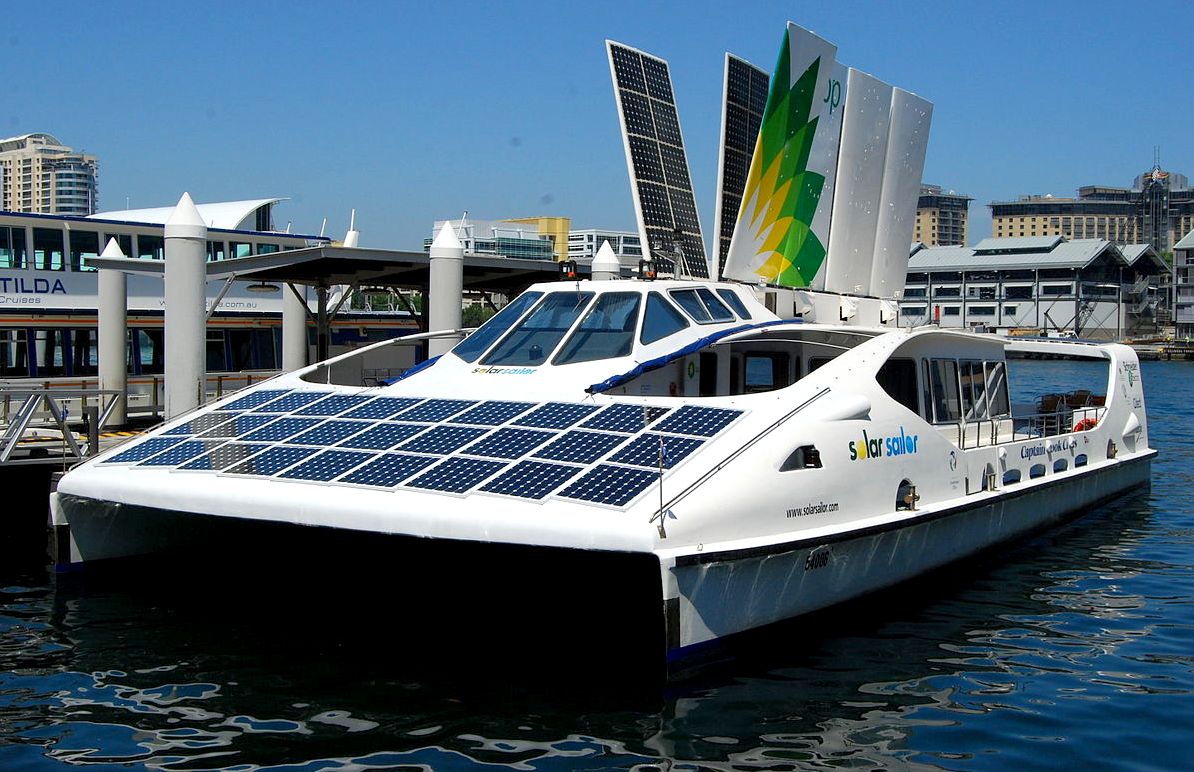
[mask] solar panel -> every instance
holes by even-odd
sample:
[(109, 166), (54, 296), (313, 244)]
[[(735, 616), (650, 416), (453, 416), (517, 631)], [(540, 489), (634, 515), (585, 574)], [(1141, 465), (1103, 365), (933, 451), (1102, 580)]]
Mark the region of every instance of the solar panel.
[(484, 434), (489, 430), (479, 428), (443, 425), (434, 427), (403, 444), (400, 449), (406, 451), (443, 455), (451, 453), (466, 444)]
[(373, 426), (341, 443), (339, 447), (381, 450), (385, 450), (393, 447), (427, 428), (426, 424), (387, 423)]
[(718, 264), (723, 270), (732, 235), (737, 220), (750, 163), (758, 137), (769, 86), (769, 73), (727, 53), (725, 67), (725, 83), (723, 97), (721, 152), (718, 180), (719, 187), (714, 221), (717, 230), (716, 255)]
[(362, 421), (328, 420), (288, 440), (291, 444), (328, 446), (336, 443), (369, 427), (368, 423)]
[(307, 391), (294, 391), (254, 408), (253, 412), (264, 413), (285, 413), (293, 411), (313, 402), (325, 396), (327, 392)]
[(201, 438), (235, 438), (271, 422), (276, 420), (277, 416), (269, 414), (241, 414), (230, 420), (200, 434)]
[(407, 483), (408, 486), (446, 492), (463, 493), (497, 472), (506, 466), (505, 462), (460, 458), (449, 458), (413, 480)]
[(250, 441), (281, 441), (310, 428), (319, 423), (322, 419), (309, 418), (285, 417), (280, 418), (244, 435), (243, 439)]
[(300, 461), (316, 452), (317, 448), (290, 446), (274, 446), (239, 463), (224, 472), (228, 474), (257, 475), (272, 475)]
[(327, 397), (296, 411), (296, 415), (311, 416), (334, 416), (357, 406), (371, 398), (370, 396), (362, 395), (335, 394)]
[(599, 407), (592, 405), (584, 405), (569, 403), (547, 403), (515, 421), (515, 425), (532, 427), (561, 429), (570, 427), (578, 421), (596, 411)]
[(219, 471), (245, 459), (269, 446), (262, 444), (253, 444), (234, 442), (228, 442), (219, 445), (215, 449), (180, 466), (180, 469), (193, 470)]
[(608, 453), (612, 449), (626, 440), (625, 436), (614, 434), (575, 430), (565, 434), (534, 454), (536, 458), (541, 458), (587, 464), (594, 462)]
[(223, 406), (219, 409), (224, 411), (247, 410), (261, 405), (285, 394), (290, 390), (283, 389), (268, 389), (249, 393)]
[(140, 466), (177, 466), (218, 446), (223, 441), (186, 440), (167, 449), (141, 462)]
[(475, 400), (451, 399), (429, 399), (414, 407), (405, 410), (396, 417), (404, 421), (420, 421), (435, 422), (444, 420), (475, 404)]
[(616, 506), (623, 506), (640, 494), (659, 479), (657, 473), (644, 470), (621, 467), (603, 464), (588, 472), (561, 492), (560, 496)]
[(736, 418), (742, 411), (727, 409), (693, 406), (689, 405), (681, 408), (654, 427), (658, 431), (710, 437), (718, 433)]
[(557, 436), (555, 432), (541, 430), (510, 427), (502, 427), (461, 451), (473, 455), (511, 459), (520, 458), (550, 439)]
[(580, 425), (583, 428), (630, 433), (640, 432), (657, 419), (667, 413), (671, 409), (654, 406), (619, 404), (610, 406)]
[(422, 398), (398, 397), (378, 397), (347, 412), (343, 417), (348, 418), (373, 419), (378, 420), (388, 418), (420, 402)]
[(437, 460), (433, 457), (395, 453), (380, 456), (342, 478), (339, 482), (349, 483), (380, 487), (392, 488)]
[(525, 412), (533, 407), (535, 403), (527, 402), (499, 401), (489, 401), (476, 406), (459, 415), (451, 420), (455, 423), (460, 423), (493, 426), (504, 423)]
[(683, 263), (676, 268), (677, 273), (702, 278), (709, 277), (706, 256), (667, 61), (611, 41), (608, 47), (627, 160), (636, 195), (635, 200), (640, 230), (653, 254), (663, 262), (669, 261), (677, 248), (682, 249)]
[(124, 463), (139, 462), (176, 444), (183, 441), (181, 437), (156, 437), (146, 439), (106, 460), (104, 463)]
[(314, 481), (330, 481), (375, 456), (367, 452), (334, 450), (326, 450), (281, 473), (280, 478)]
[(533, 461), (520, 462), (481, 487), (481, 491), (538, 500), (544, 498), (561, 485), (582, 471), (582, 467)]
[(231, 419), (240, 414), (231, 412), (212, 412), (198, 416), (164, 432), (163, 435), (182, 435), (199, 434)]
[(668, 436), (650, 433), (635, 438), (631, 443), (621, 449), (611, 457), (609, 461), (651, 468), (658, 468), (661, 454), (660, 440), (663, 439), (663, 467), (670, 469), (703, 445), (705, 441), (686, 437)]

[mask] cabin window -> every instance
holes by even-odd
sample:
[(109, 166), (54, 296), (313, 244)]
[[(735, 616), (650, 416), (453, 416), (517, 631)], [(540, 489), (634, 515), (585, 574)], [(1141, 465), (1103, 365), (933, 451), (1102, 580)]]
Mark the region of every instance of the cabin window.
[(520, 321), (481, 362), (486, 365), (536, 366), (543, 364), (592, 300), (594, 292), (563, 292), (549, 293), (525, 318)]
[(453, 348), (452, 353), (467, 362), (473, 362), (513, 325), (543, 294), (542, 292), (528, 292), (519, 296), (504, 307), (495, 315)]
[(136, 353), (140, 372), (144, 374), (162, 374), (164, 364), (163, 339), (163, 329), (143, 329), (136, 331), (137, 337)]
[(270, 254), (279, 252), (281, 248), (278, 244), (268, 243), (261, 243), (257, 245), (257, 254)]
[(229, 370), (226, 360), (225, 351), (225, 330), (208, 328), (206, 336), (206, 372), (220, 372)]
[(132, 234), (121, 234), (105, 233), (103, 239), (103, 247), (105, 247), (111, 239), (116, 239), (118, 245), (123, 255), (127, 257), (133, 256)]
[(1068, 462), (1065, 458), (1060, 458), (1055, 461), (1053, 465), (1053, 472), (1059, 472), (1066, 471), (1068, 467)]
[(989, 413), (991, 417), (998, 417), (1011, 415), (1010, 402), (1005, 362), (986, 362), (986, 387), (989, 406)]
[(751, 320), (752, 316), (747, 309), (745, 305), (736, 293), (732, 290), (725, 288), (717, 289), (717, 294), (730, 306), (739, 317), (745, 320)]
[(84, 231), (72, 231), (70, 235), (70, 259), (71, 271), (77, 272), (82, 271), (97, 271), (94, 266), (84, 263), (84, 258), (97, 257), (100, 251), (99, 236), (98, 232)]
[(64, 245), (63, 232), (58, 229), (35, 228), (33, 249), (34, 255), (34, 268), (38, 270), (50, 270), (59, 271), (64, 270)]
[(931, 377), (930, 382), (933, 401), (933, 420), (937, 423), (949, 423), (958, 421), (961, 417), (961, 404), (959, 395), (958, 376), (958, 367), (956, 360), (935, 359), (931, 360), (930, 371)]
[(819, 357), (811, 357), (808, 361), (808, 373), (810, 374), (814, 372), (824, 365), (833, 360), (833, 357), (827, 357), (821, 356)]
[(1003, 485), (1005, 486), (1021, 482), (1021, 471), (1018, 469), (1012, 469), (1005, 472), (1003, 476)]
[(960, 363), (961, 393), (966, 421), (982, 420), (987, 418), (987, 409), (985, 393), (985, 375), (982, 361), (965, 360)]
[(652, 291), (648, 295), (640, 341), (644, 344), (648, 344), (669, 336), (689, 326), (688, 320), (660, 294)]
[(207, 241), (207, 262), (219, 261), (225, 259), (226, 254), (225, 249), (225, 242), (221, 241)]
[(89, 327), (71, 330), (71, 344), (72, 375), (93, 375), (97, 373), (98, 363), (97, 330)]
[(34, 351), (38, 377), (51, 376), (61, 376), (66, 374), (65, 365), (65, 352), (66, 340), (65, 329), (36, 329), (34, 333)]
[(1033, 479), (1044, 476), (1046, 472), (1046, 468), (1044, 464), (1035, 464), (1030, 469), (1030, 478)]
[(717, 396), (718, 366), (718, 355), (713, 352), (706, 351), (699, 354), (699, 387), (700, 397)]
[(789, 385), (789, 358), (787, 354), (782, 352), (755, 352), (744, 355), (744, 375), (745, 391), (750, 392), (758, 392), (774, 390)]
[(637, 292), (613, 292), (603, 294), (577, 327), (553, 362), (559, 365), (625, 356), (631, 352), (638, 320), (641, 295)]
[(876, 379), (883, 390), (891, 397), (914, 413), (919, 413), (919, 404), (916, 365), (915, 359), (889, 359), (879, 370), (876, 375)]
[(164, 259), (164, 237), (145, 235), (139, 235), (137, 239), (137, 245), (138, 257), (142, 259)]
[(26, 333), (25, 329), (0, 330), (0, 375), (8, 377), (24, 377), (29, 375), (27, 352)]
[(252, 255), (252, 244), (243, 242), (230, 242), (229, 246), (230, 252), (230, 256), (233, 258), (247, 257)]
[(719, 322), (734, 321), (733, 313), (707, 289), (703, 288), (674, 290), (669, 293), (672, 297), (692, 319), (701, 324), (707, 324)]
[(1080, 454), (1075, 457), (1074, 463), (1075, 468), (1082, 467), (1086, 466), (1088, 462), (1088, 458), (1086, 454)]
[(0, 227), (0, 268), (21, 269), (26, 268), (25, 230), (21, 228), (14, 228)]

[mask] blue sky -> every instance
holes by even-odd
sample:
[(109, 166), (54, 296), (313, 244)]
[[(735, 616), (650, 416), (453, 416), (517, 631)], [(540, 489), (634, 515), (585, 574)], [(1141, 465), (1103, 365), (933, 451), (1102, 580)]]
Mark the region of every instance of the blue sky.
[(312, 2), (160, 3), (93, 3), (19, 4), (5, 10), (2, 136), (42, 130), (99, 157), (101, 209), (169, 205), (186, 189), (200, 202), (275, 195), (292, 197), (276, 211), (280, 227), (291, 219), (297, 231), (316, 232), (326, 216), (330, 235), (341, 235), (355, 206), (363, 245), (416, 249), (436, 218), (568, 215), (577, 227), (634, 228), (634, 217), (603, 41), (612, 38), (669, 60), (706, 238), (713, 211), (723, 54), (727, 50), (771, 70), (785, 20), (791, 18), (839, 45), (839, 60), (925, 96), (936, 104), (924, 179), (971, 195), (972, 241), (990, 234), (988, 202), (1030, 193), (1070, 195), (1083, 184), (1125, 185), (1151, 166), (1154, 146), (1160, 145), (1162, 166), (1194, 177), (1194, 60), (1189, 55), (1194, 3), (1060, 3), (835, 2), (344, 3)]

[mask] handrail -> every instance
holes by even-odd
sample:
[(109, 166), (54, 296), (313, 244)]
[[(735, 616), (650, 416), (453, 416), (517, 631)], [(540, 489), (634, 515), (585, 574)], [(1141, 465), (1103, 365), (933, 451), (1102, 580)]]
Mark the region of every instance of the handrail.
[[(958, 432), (957, 445), (961, 450), (1008, 444), (1021, 441), (1062, 435), (1082, 430), (1075, 428), (1087, 421), (1091, 421), (1090, 429), (1101, 421), (1107, 410), (1105, 406), (1062, 407), (1055, 411), (1029, 413), (1016, 415), (1012, 414), (950, 424), (938, 424), (939, 427), (956, 427)], [(1000, 431), (1010, 427), (1010, 434), (1004, 435)], [(973, 435), (967, 430), (974, 429)]]
[[(89, 442), (86, 448), (80, 446), (69, 424), (69, 413), (64, 403), (67, 399), (81, 399), (85, 406), (87, 398), (96, 398), (103, 406), (103, 397), (110, 397), (103, 410), (95, 410), (95, 425), (90, 433), (94, 437), (105, 426), (118, 402), (126, 396), (118, 390), (98, 389), (37, 389), (0, 387), (0, 395), (8, 405), (16, 397), (21, 403), (15, 414), (15, 420), (8, 420), (4, 433), (0, 437), (0, 463), (8, 463), (35, 416), (48, 414), (52, 420), (47, 425), (58, 429), (62, 435), (64, 459), (69, 458), (80, 460), (96, 450)], [(45, 410), (38, 409), (44, 403)]]

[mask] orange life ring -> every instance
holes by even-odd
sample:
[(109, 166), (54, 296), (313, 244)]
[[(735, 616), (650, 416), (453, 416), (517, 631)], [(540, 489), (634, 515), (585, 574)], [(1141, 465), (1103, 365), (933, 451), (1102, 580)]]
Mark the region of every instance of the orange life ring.
[(1096, 420), (1092, 418), (1087, 418), (1079, 421), (1073, 428), (1074, 432), (1086, 431), (1095, 428), (1097, 424)]

